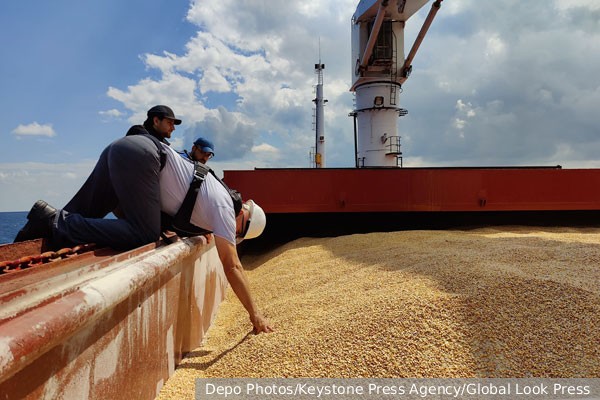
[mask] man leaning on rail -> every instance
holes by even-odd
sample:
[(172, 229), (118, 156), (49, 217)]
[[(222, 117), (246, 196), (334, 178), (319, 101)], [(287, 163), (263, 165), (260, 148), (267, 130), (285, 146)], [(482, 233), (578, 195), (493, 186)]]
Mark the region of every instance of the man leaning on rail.
[[(181, 122), (167, 106), (160, 105), (151, 108), (143, 125), (137, 125), (131, 128), (127, 135), (113, 142), (105, 148), (90, 176), (77, 193), (63, 209), (57, 209), (40, 200), (33, 205), (27, 217), (28, 221), (15, 237), (15, 242), (40, 238), (47, 238), (52, 246), (57, 248), (89, 243), (125, 250), (141, 246), (159, 239), (161, 232), (161, 212), (174, 216), (183, 202), (194, 176), (195, 168), (192, 162), (183, 158), (168, 146), (166, 140)], [(234, 292), (248, 312), (256, 333), (273, 331), (269, 322), (260, 312), (253, 299), (236, 247), (239, 242), (259, 236), (267, 223), (263, 209), (251, 200), (244, 203), (239, 213), (235, 214), (233, 201), (227, 188), (213, 174), (207, 174), (199, 188), (189, 223), (213, 233), (215, 244), (227, 278)], [(121, 219), (105, 219), (105, 215), (118, 208)]]

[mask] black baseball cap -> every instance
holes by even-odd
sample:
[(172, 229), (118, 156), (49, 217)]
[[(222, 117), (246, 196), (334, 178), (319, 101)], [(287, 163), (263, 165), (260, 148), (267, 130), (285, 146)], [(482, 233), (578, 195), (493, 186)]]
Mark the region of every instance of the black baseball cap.
[(175, 125), (179, 125), (182, 121), (176, 118), (173, 111), (170, 107), (163, 105), (156, 105), (148, 110), (147, 115), (149, 119), (155, 116), (171, 119), (173, 120)]

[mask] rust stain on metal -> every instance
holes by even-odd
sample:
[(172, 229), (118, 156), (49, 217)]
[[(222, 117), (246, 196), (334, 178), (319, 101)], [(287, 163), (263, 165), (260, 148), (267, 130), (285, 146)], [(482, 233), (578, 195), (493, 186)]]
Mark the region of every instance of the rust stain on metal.
[(55, 252), (53, 251), (47, 251), (40, 254), (26, 255), (14, 260), (8, 260), (0, 261), (0, 275), (17, 272), (28, 268), (37, 267), (48, 263), (57, 261), (94, 250), (96, 246), (94, 243), (90, 244), (79, 245), (72, 248), (62, 248)]
[[(6, 399), (67, 398), (153, 399), (185, 354), (199, 344), (223, 297), (226, 280), (214, 245), (207, 246), (204, 238), (191, 238), (166, 246), (161, 241), (123, 253), (108, 249), (62, 249), (56, 252), (13, 253), (10, 260), (2, 264), (4, 268), (15, 261), (27, 267), (0, 275), (0, 392), (7, 395)], [(214, 298), (205, 298), (211, 292)], [(0, 258), (5, 254), (0, 248)]]

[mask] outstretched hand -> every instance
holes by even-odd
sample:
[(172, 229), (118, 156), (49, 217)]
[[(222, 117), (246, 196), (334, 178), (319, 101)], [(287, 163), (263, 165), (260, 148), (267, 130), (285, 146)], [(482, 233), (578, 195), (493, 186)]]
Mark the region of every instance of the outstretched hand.
[(260, 314), (258, 314), (251, 318), (251, 321), (254, 327), (254, 333), (257, 334), (264, 332), (265, 333), (270, 333), (274, 331), (274, 330), (271, 326), (268, 320)]

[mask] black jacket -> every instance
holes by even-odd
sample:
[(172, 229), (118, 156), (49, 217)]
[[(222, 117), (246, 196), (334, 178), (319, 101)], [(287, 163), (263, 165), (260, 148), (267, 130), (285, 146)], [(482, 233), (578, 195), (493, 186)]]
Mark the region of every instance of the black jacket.
[(163, 137), (151, 127), (149, 127), (142, 125), (135, 125), (130, 127), (126, 134), (126, 136), (141, 134), (148, 134), (159, 140), (159, 141), (168, 145), (170, 145), (170, 143)]

